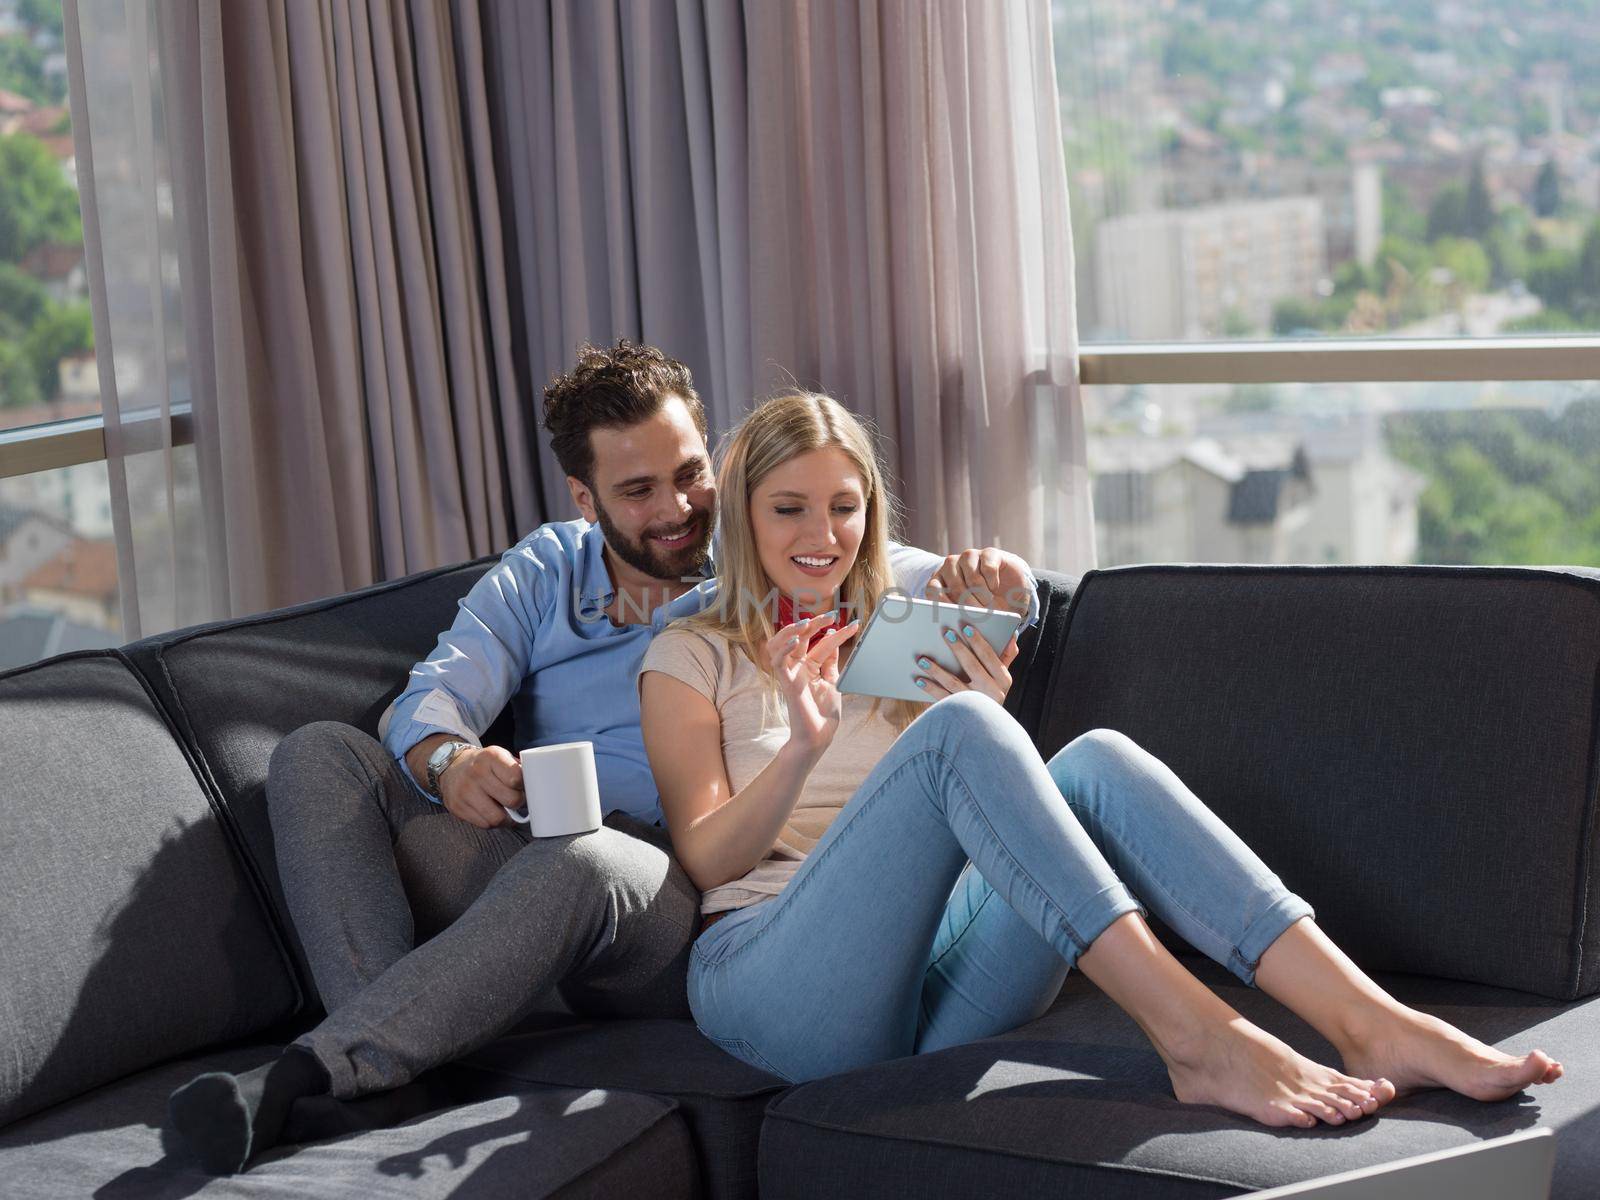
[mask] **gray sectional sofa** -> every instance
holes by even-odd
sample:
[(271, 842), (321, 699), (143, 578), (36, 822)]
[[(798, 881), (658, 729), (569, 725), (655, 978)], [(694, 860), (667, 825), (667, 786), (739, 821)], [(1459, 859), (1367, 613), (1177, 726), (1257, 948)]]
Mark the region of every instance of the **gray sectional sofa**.
[[(1542, 1046), (1566, 1064), (1566, 1079), (1495, 1105), (1426, 1092), (1347, 1128), (1273, 1132), (1218, 1110), (1176, 1104), (1159, 1060), (1132, 1022), (1076, 976), (1043, 1019), (998, 1038), (792, 1087), (726, 1056), (683, 1021), (580, 1021), (551, 1004), (503, 1039), (436, 1073), (441, 1109), (398, 1126), (271, 1152), (246, 1175), (213, 1180), (161, 1139), (166, 1094), (198, 1070), (255, 1065), (316, 1019), (317, 1005), (278, 888), (263, 792), (269, 756), (280, 737), (309, 720), (342, 719), (371, 731), (413, 661), (428, 651), (487, 559), (295, 608), (55, 659), (0, 676), (0, 1196), (10, 1197), (363, 1196), (967, 1196), (1222, 1197), (1544, 1125), (1557, 1131), (1556, 1197), (1600, 1195), (1600, 880), (1594, 880), (1600, 764), (1600, 571), (1565, 568), (1139, 566), (1041, 579), (1042, 623), (1024, 641), (1009, 706), (1047, 755), (1090, 727), (1118, 728), (1161, 757), (1313, 904), (1324, 927), (1399, 996), (1509, 1050)], [(1198, 958), (1193, 967), (1248, 1017), (1314, 1055), (1330, 1051), (1308, 1027)]]

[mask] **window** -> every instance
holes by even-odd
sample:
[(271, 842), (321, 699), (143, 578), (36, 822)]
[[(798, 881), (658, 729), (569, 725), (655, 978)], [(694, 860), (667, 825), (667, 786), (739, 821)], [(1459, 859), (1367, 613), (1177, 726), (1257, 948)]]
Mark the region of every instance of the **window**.
[(0, 480), (0, 671), (71, 650), (119, 645), (122, 641), (116, 553), (112, 537), (109, 489), (106, 464), (98, 461)]
[[(117, 574), (107, 470), (103, 454), (98, 422), (101, 406), (89, 308), (70, 116), (60, 0), (0, 0), (0, 435), (6, 434), (0, 482), (0, 670), (66, 651), (121, 643)], [(15, 434), (24, 430), (58, 435), (19, 442)], [(53, 469), (29, 469), (36, 461)]]
[(1052, 0), (1058, 82), (1073, 216), (1089, 459), (1100, 561), (1600, 563), (1600, 442), (1588, 430), (1599, 422), (1600, 300), (1600, 26), (1582, 6), (1537, 0), (1510, 12), (1478, 5), (1293, 0)]
[(0, 430), (88, 416), (100, 412), (69, 107), (60, 0), (0, 0)]
[(1428, 337), (1600, 331), (1600, 27), (1588, 5), (1539, 0), (1509, 8), (1416, 0), (1053, 0), (1054, 37), (1078, 266), (1080, 326), (1088, 341), (1383, 335)]
[(1600, 565), (1600, 384), (1518, 383), (1104, 386), (1084, 389), (1098, 556), (1101, 567), (1143, 562), (1558, 564)]

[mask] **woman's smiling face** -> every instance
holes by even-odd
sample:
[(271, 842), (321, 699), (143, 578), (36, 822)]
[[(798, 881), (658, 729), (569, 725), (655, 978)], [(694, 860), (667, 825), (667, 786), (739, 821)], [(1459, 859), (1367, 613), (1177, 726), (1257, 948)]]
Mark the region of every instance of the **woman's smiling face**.
[(797, 456), (768, 473), (754, 489), (750, 510), (751, 525), (760, 561), (771, 583), (783, 594), (795, 599), (802, 612), (833, 603), (856, 559), (866, 529), (867, 511), (864, 482), (853, 460), (840, 448), (832, 445)]

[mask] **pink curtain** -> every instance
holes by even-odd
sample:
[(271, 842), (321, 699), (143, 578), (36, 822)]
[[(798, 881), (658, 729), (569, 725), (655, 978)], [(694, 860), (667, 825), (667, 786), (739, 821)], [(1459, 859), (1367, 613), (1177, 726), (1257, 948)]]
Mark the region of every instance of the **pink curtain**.
[(929, 548), (998, 543), (1044, 565), (1078, 573), (1094, 565), (1094, 544), (1077, 363), (1070, 224), (1046, 0), (796, 0), (784, 4), (746, 4), (749, 86), (751, 339), (758, 395), (782, 385), (787, 376), (822, 387), (878, 423), (908, 516), (910, 539)]
[(527, 392), (516, 375), (477, 7), (431, 0), (251, 0), (129, 0), (67, 4), (68, 59), (127, 635), (286, 605), (501, 549), (543, 518)]

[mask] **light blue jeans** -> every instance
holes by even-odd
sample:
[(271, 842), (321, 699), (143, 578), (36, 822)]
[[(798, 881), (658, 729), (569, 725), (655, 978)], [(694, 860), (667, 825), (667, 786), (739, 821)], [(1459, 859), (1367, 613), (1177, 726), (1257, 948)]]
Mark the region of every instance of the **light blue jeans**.
[(1260, 956), (1292, 923), (1313, 913), (1164, 764), (1121, 733), (1097, 728), (1077, 738), (1046, 763), (1015, 719), (988, 697), (966, 692), (937, 702), (913, 723), (872, 771), (781, 895), (715, 922), (693, 945), (689, 975), (689, 1001), (701, 1032), (738, 1058), (791, 1081), (807, 1080), (879, 1061), (993, 1036), (1036, 1018), (1052, 1004), (1072, 964), (1114, 920), (1131, 911), (1154, 912), (1189, 942), (1251, 986)]

